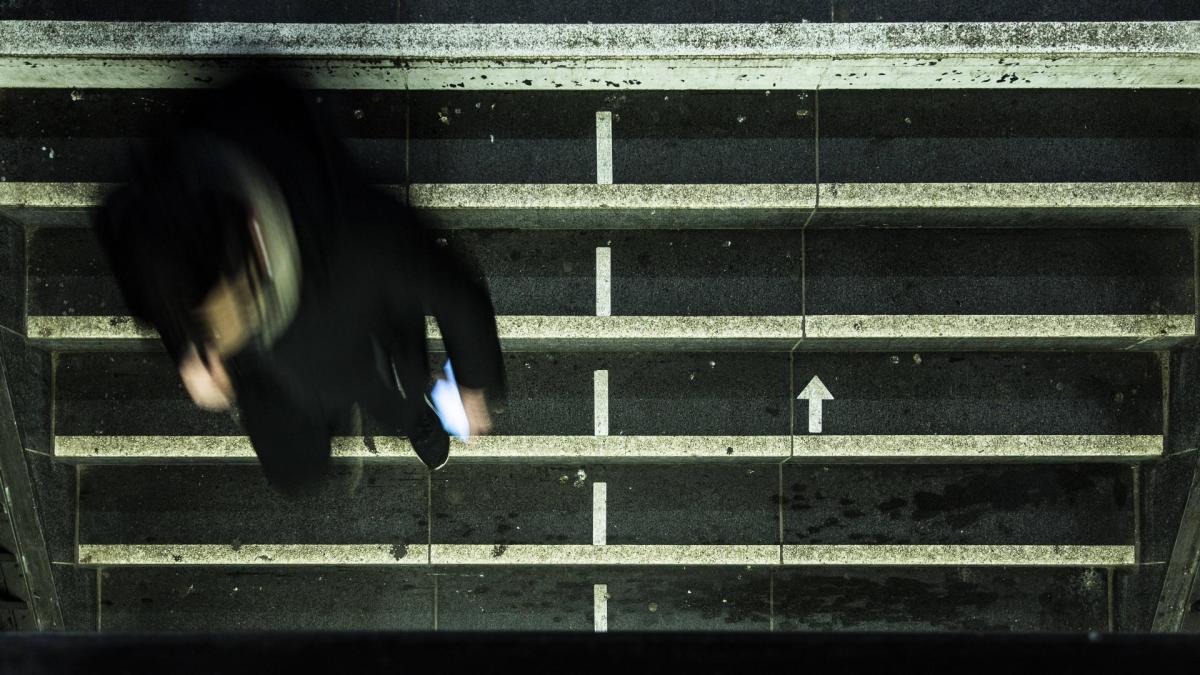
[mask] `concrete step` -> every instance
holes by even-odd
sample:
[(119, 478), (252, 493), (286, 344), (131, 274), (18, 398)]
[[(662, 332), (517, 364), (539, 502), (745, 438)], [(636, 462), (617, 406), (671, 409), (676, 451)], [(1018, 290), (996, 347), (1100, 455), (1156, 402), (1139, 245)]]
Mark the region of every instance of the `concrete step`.
[[(1004, 346), (1071, 344), (1148, 348), (1164, 347), (1190, 338), (1195, 330), (1193, 241), (1183, 230), (955, 230), (828, 229), (809, 232), (726, 230), (672, 231), (448, 231), (447, 244), (475, 262), (490, 284), (501, 337), (510, 347), (556, 345), (572, 348), (708, 345), (772, 347), (857, 345)], [(29, 247), (28, 335), (46, 346), (65, 348), (111, 348), (154, 339), (152, 334), (122, 315), (121, 300), (88, 228), (38, 228)]]
[[(820, 183), (992, 183), (1195, 182), (1200, 180), (1200, 160), (1196, 160), (1197, 94), (1194, 89), (970, 91), (885, 90), (855, 91), (762, 88), (750, 90), (678, 91), (314, 91), (309, 95), (324, 124), (346, 137), (346, 146), (371, 181), (386, 184), (468, 184), (811, 185), (817, 182), (817, 150), (820, 146)], [(0, 174), (8, 183), (117, 183), (125, 177), (127, 147), (170, 129), (182, 112), (208, 96), (202, 91), (60, 89), (11, 89), (0, 109)], [(940, 205), (969, 206), (976, 197), (947, 190)], [(52, 203), (51, 193), (24, 196)], [(985, 205), (1003, 206), (998, 194)], [(786, 195), (788, 204), (805, 195)]]
[[(508, 352), (509, 397), (494, 417), (496, 436), (453, 448), (455, 460), (479, 462), (586, 460), (627, 461), (785, 459), (802, 462), (841, 461), (1095, 460), (1125, 462), (1157, 457), (1162, 451), (1164, 384), (1168, 377), (1158, 356), (1146, 353), (798, 353), (532, 353)], [(55, 371), (55, 454), (60, 460), (84, 462), (250, 461), (254, 453), (232, 417), (201, 412), (189, 402), (165, 354), (59, 354)], [(349, 428), (336, 429), (335, 456), (416, 462), (405, 440), (367, 417), (358, 436)], [(797, 398), (813, 377), (819, 377), (835, 398), (822, 406), (819, 433), (811, 433), (809, 403)]]
[(1135, 563), (1131, 469), (1114, 465), (891, 466), (804, 466), (742, 462), (735, 465), (660, 464), (635, 466), (606, 464), (449, 466), (429, 480), (425, 470), (398, 466), (366, 466), (361, 484), (351, 491), (332, 489), (301, 503), (281, 499), (267, 487), (259, 469), (252, 466), (86, 466), (79, 473), (79, 562), (86, 565), (553, 565), (947, 565), (1113, 566)]
[(669, 5), (564, 0), (554, 3), (466, 0), (452, 4), (415, 0), (398, 5), (380, 0), (369, 0), (341, 7), (317, 1), (266, 0), (248, 5), (231, 0), (220, 0), (199, 4), (185, 0), (164, 0), (151, 4), (132, 2), (109, 2), (101, 5), (72, 3), (61, 0), (38, 0), (0, 9), (0, 19), (29, 19), (114, 21), (301, 22), (362, 23), (412, 22), (417, 23), (651, 23), (670, 21), (703, 23), (724, 22), (868, 22), (1172, 21), (1200, 19), (1200, 10), (1184, 0), (1169, 0), (1152, 3), (1123, 0), (1068, 2), (1064, 0), (1008, 0), (981, 6), (972, 3), (950, 4), (891, 3), (878, 0), (804, 0), (785, 2), (778, 0), (749, 0), (734, 5), (716, 4), (702, 0), (687, 0)]
[[(555, 229), (584, 230), (653, 229), (748, 229), (852, 227), (1105, 228), (1191, 227), (1200, 197), (1200, 182), (1137, 182), (1133, 183), (865, 183), (795, 184), (442, 184), (386, 185), (382, 187), (413, 206), (431, 227), (450, 229)], [(0, 184), (0, 212), (25, 225), (55, 227), (89, 225), (94, 208), (113, 184), (101, 183), (64, 183), (4, 182)]]
[[(209, 86), (228, 77), (243, 59), (268, 57), (319, 87), (342, 88), (444, 89), (616, 89), (923, 88), (1081, 88), (1196, 87), (1195, 59), (1200, 30), (1196, 22), (946, 23), (803, 23), (804, 8), (797, 24), (794, 10), (770, 19), (788, 23), (627, 24), (623, 23), (423, 24), (165, 23), (0, 21), (0, 72), (11, 86), (40, 87), (76, 86), (167, 88)], [(661, 17), (649, 12), (634, 12), (647, 20)], [(678, 7), (663, 12), (674, 18)]]
[(107, 631), (290, 630), (438, 630), (637, 631), (897, 630), (994, 631), (1070, 631), (1105, 630), (1109, 624), (1105, 589), (1110, 572), (1103, 569), (957, 568), (936, 569), (846, 568), (772, 570), (758, 567), (736, 569), (619, 567), (518, 569), (493, 567), (440, 569), (298, 568), (112, 568), (101, 571), (100, 629)]

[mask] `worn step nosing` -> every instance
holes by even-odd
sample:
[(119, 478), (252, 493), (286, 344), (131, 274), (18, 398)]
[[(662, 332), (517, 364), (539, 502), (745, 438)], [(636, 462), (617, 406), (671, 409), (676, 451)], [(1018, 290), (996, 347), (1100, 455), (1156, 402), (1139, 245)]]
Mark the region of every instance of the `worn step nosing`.
[[(709, 436), (486, 436), (467, 444), (454, 440), (450, 457), (462, 460), (528, 460), (570, 458), (597, 460), (645, 459), (654, 460), (709, 459), (834, 459), (1007, 458), (1085, 458), (1129, 460), (1162, 456), (1164, 439), (1158, 435), (885, 435)], [(255, 456), (248, 438), (239, 436), (56, 436), (55, 457), (67, 460), (254, 460)], [(417, 461), (405, 438), (391, 436), (333, 438), (334, 458), (399, 459)]]
[[(1069, 183), (857, 183), (797, 184), (443, 184), (385, 185), (381, 187), (409, 201), (414, 208), (426, 210), (577, 210), (600, 209), (659, 210), (800, 210), (816, 208), (819, 196), (821, 210), (935, 208), (1044, 209), (1200, 209), (1200, 182), (1137, 182)], [(23, 208), (88, 208), (97, 206), (115, 185), (104, 183), (0, 182), (0, 206)]]
[(338, 566), (441, 565), (552, 566), (1040, 566), (1106, 567), (1135, 565), (1134, 546), (1119, 545), (773, 545), (624, 545), (432, 544), (331, 544), (81, 544), (78, 548), (79, 564), (92, 566), (321, 565)]
[[(1196, 315), (928, 315), (701, 316), (497, 316), (498, 333), (502, 340), (756, 340), (799, 340), (804, 338), (939, 339), (1144, 339), (1189, 337), (1195, 334)], [(157, 333), (126, 316), (28, 316), (27, 335), (33, 340), (156, 340)], [(441, 339), (436, 321), (427, 317), (427, 330), (430, 340)]]

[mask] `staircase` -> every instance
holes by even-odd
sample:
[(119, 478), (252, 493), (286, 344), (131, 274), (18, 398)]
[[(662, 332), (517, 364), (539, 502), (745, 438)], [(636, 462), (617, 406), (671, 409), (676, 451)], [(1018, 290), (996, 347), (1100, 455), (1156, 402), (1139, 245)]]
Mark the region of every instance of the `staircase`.
[[(52, 2), (1, 8), (0, 88), (0, 321), (9, 386), (65, 627), (85, 631), (314, 629), (608, 631), (1136, 631), (1198, 625), (1183, 533), (1200, 527), (1200, 496), (1191, 497), (1197, 456), (1197, 208), (1200, 203), (1200, 10), (1187, 3), (999, 3), (986, 9), (900, 10), (880, 1), (663, 3), (661, 8), (566, 2), (530, 9), (514, 3), (358, 3), (346, 12), (276, 3), (63, 8)], [(340, 473), (365, 460), (361, 484), (296, 504), (270, 492), (235, 421), (194, 408), (159, 345), (129, 318), (88, 225), (89, 210), (122, 175), (124, 148), (156, 133), (245, 59), (272, 59), (308, 80), (315, 101), (371, 175), (444, 229), (446, 244), (479, 264), (492, 290), (511, 389), (492, 436), (454, 448), (447, 468), (430, 475), (406, 445), (368, 420), (334, 440)]]

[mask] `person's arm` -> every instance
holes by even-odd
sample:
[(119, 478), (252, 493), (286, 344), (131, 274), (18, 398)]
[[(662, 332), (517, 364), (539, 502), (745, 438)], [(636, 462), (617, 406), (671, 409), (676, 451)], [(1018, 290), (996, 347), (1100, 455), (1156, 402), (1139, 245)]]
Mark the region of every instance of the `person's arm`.
[(400, 270), (393, 292), (399, 294), (416, 292), (421, 306), (437, 321), (447, 353), (452, 364), (473, 436), (487, 433), (491, 426), (487, 400), (502, 397), (505, 385), (503, 363), (497, 332), (495, 314), (486, 283), (467, 269), (454, 255), (417, 224), (411, 222), (403, 225), (402, 246), (405, 250), (401, 258), (410, 262), (407, 274)]

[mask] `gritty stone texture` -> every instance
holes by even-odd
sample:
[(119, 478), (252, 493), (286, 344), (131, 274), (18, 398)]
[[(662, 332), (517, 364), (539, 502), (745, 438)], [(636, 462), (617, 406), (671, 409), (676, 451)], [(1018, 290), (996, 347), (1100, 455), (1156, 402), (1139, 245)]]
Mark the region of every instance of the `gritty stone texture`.
[(1133, 546), (1135, 533), (1132, 471), (1127, 465), (1090, 463), (1060, 464), (1040, 463), (966, 464), (844, 464), (824, 465), (789, 463), (783, 465), (783, 532), (785, 544), (826, 545), (877, 545), (969, 546), (1018, 545)]
[(822, 209), (863, 209), (910, 208), (914, 209), (953, 208), (1118, 208), (1122, 209), (1163, 208), (1191, 209), (1200, 201), (1200, 183), (1154, 183), (1131, 182), (1127, 183), (829, 183), (820, 185), (820, 203)]
[[(534, 344), (638, 349), (675, 342), (692, 347), (721, 341), (732, 348), (760, 345), (792, 346), (801, 340), (801, 324), (807, 324), (807, 338), (828, 340), (857, 338), (962, 342), (976, 340), (1017, 341), (1021, 344), (1078, 339), (1129, 346), (1158, 339), (1164, 344), (1194, 336), (1195, 315), (1178, 316), (1128, 315), (1111, 316), (1012, 315), (1006, 316), (952, 315), (900, 316), (876, 315), (837, 315), (800, 317), (608, 316), (498, 316), (497, 322), (500, 339), (516, 348), (528, 348)], [(114, 347), (118, 341), (155, 340), (155, 331), (137, 324), (130, 316), (33, 316), (28, 319), (29, 338), (51, 345), (101, 346)], [(426, 330), (431, 340), (441, 340), (435, 323), (430, 318)]]
[(1053, 568), (923, 567), (904, 569), (893, 567), (814, 567), (777, 570), (773, 572), (774, 626), (779, 631), (980, 631), (1021, 632), (1054, 631), (1079, 633), (1108, 628), (1107, 586), (1108, 574), (1104, 569)]
[(213, 567), (109, 568), (102, 570), (102, 630), (110, 632), (178, 631), (182, 632), (306, 630), (431, 630), (434, 626), (434, 580), (421, 569), (388, 567), (379, 569), (334, 567), (304, 567), (285, 569), (252, 565), (230, 568)]
[[(497, 321), (500, 338), (517, 343), (539, 341), (595, 341), (619, 348), (636, 348), (646, 341), (775, 341), (786, 346), (800, 338), (802, 317), (738, 317), (666, 316), (662, 317), (524, 316), (498, 316)], [(60, 343), (78, 341), (102, 344), (117, 341), (156, 339), (154, 330), (138, 325), (131, 317), (111, 316), (36, 316), (29, 319), (29, 335), (33, 339)], [(427, 323), (427, 332), (431, 340), (440, 340), (440, 332), (431, 317)]]
[(221, 56), (275, 55), (337, 57), (432, 58), (508, 58), (692, 56), (768, 56), (860, 54), (922, 55), (1035, 53), (1058, 54), (1154, 54), (1195, 53), (1200, 42), (1200, 27), (1190, 23), (1158, 22), (1133, 23), (877, 24), (710, 24), (603, 25), (563, 24), (549, 30), (538, 24), (457, 24), (432, 28), (423, 25), (192, 23), (188, 24), (24, 21), (0, 24), (0, 42), (11, 56), (150, 56), (154, 55)]
[(79, 3), (68, 0), (16, 0), (0, 6), (0, 20), (112, 21), (267, 22), (303, 22), (324, 21), (336, 23), (385, 22), (400, 21), (400, 11), (395, 0), (314, 0), (262, 0), (248, 4), (237, 0), (160, 0), (150, 3), (133, 0), (109, 0), (93, 3)]
[(822, 404), (823, 429), (821, 435), (807, 435), (808, 402), (797, 399), (793, 412), (797, 455), (806, 447), (847, 449), (830, 435), (846, 437), (845, 444), (865, 449), (920, 453), (928, 441), (939, 448), (931, 452), (967, 452), (1001, 450), (1036, 455), (1044, 451), (1078, 453), (1117, 451), (1156, 456), (1162, 452), (1163, 414), (1162, 365), (1158, 354), (1139, 352), (924, 351), (900, 350), (889, 352), (795, 352), (793, 385), (798, 395), (814, 377), (819, 377), (835, 398)]
[(815, 207), (816, 186), (812, 184), (710, 184), (700, 185), (678, 184), (413, 184), (410, 189), (410, 205), (420, 209), (657, 209), (805, 209)]
[(961, 3), (924, 2), (919, 0), (832, 0), (832, 20), (838, 22), (896, 22), (900, 21), (949, 22), (1088, 21), (1148, 21), (1200, 19), (1200, 8), (1188, 0), (1160, 0), (1152, 3), (1139, 0), (1000, 0), (984, 3), (965, 2)]
[(296, 558), (320, 560), (313, 547), (337, 544), (358, 545), (393, 544), (400, 559), (405, 546), (428, 543), (427, 472), (422, 466), (393, 464), (358, 467), (348, 463), (334, 463), (324, 484), (304, 496), (289, 500), (269, 487), (258, 465), (224, 464), (80, 466), (78, 542), (86, 544), (212, 544), (198, 558), (204, 560), (222, 556), (234, 562), (244, 545), (297, 544), (305, 547), (280, 553), (284, 560)]
[(25, 229), (19, 222), (0, 216), (0, 288), (5, 289), (0, 294), (0, 327), (16, 333), (23, 334), (24, 330), (26, 275), (26, 250)]
[(439, 630), (482, 630), (593, 631), (593, 597), (596, 584), (604, 584), (609, 631), (712, 631), (767, 631), (770, 626), (770, 580), (767, 568), (683, 567), (612, 567), (506, 568), (494, 566), (456, 566), (439, 568)]
[(951, 435), (903, 436), (836, 436), (815, 434), (794, 437), (793, 458), (811, 460), (855, 457), (881, 459), (953, 458), (957, 460), (1014, 458), (1031, 459), (1105, 459), (1115, 461), (1152, 459), (1162, 455), (1162, 436), (1016, 435), (1012, 436), (982, 435), (961, 436)]
[(0, 182), (0, 206), (11, 207), (62, 208), (79, 208), (97, 206), (102, 200), (104, 195), (114, 187), (110, 184), (88, 183)]
[(546, 462), (481, 466), (452, 463), (436, 474), (433, 483), (433, 539), (435, 543), (485, 546), (563, 544), (591, 544), (595, 538), (593, 485), (603, 482), (607, 487), (607, 542), (611, 544), (679, 545), (778, 544), (777, 481), (777, 463), (743, 462), (652, 464), (551, 464)]
[[(0, 62), (0, 73), (17, 87), (86, 86), (153, 88), (205, 87), (225, 81), (237, 70), (227, 57), (286, 56), (297, 75), (310, 86), (337, 88), (543, 90), (566, 88), (606, 91), (613, 88), (676, 89), (952, 88), (1195, 87), (1198, 83), (1195, 64), (1200, 31), (1195, 22), (940, 24), (753, 24), (555, 25), (553, 31), (537, 24), (376, 25), (201, 23), (10, 22), (0, 26), (0, 43), (8, 47)], [(939, 79), (935, 65), (960, 74)], [(1013, 73), (1013, 57), (1027, 70)]]
[[(468, 444), (452, 439), (451, 457), (457, 460), (498, 461), (563, 459), (610, 460), (638, 460), (784, 458), (788, 456), (789, 441), (788, 437), (626, 436), (493, 436), (477, 438)], [(61, 459), (82, 460), (255, 460), (255, 455), (248, 439), (244, 437), (209, 436), (58, 436), (55, 440), (55, 456)], [(348, 458), (400, 459), (414, 464), (417, 460), (406, 438), (385, 436), (339, 437), (333, 439), (333, 457)]]
[(181, 565), (192, 566), (231, 565), (245, 566), (326, 565), (366, 565), (407, 566), (428, 564), (428, 546), (414, 544), (405, 545), (400, 552), (392, 544), (370, 545), (279, 544), (275, 545), (251, 544), (230, 545), (208, 544), (81, 544), (79, 548), (80, 565), (109, 567), (124, 566), (160, 566)]
[(1134, 546), (1096, 546), (962, 545), (840, 545), (830, 546), (808, 545), (783, 545), (783, 565), (934, 565), (1037, 566), (1041, 567), (1064, 566), (1098, 567), (1134, 564)]
[[(821, 94), (821, 178), (826, 183), (950, 183), (946, 194), (972, 198), (956, 186), (965, 183), (1082, 183), (1193, 182), (1200, 178), (1194, 135), (1200, 121), (1195, 90), (1154, 88), (963, 91), (962, 86), (1007, 86), (1017, 74), (1033, 80), (1018, 84), (1032, 87), (1045, 69), (1016, 56), (1004, 61), (1004, 73), (981, 73), (932, 60), (925, 63), (934, 82), (924, 83), (920, 90), (829, 91)], [(939, 90), (950, 77), (963, 78), (975, 78), (948, 90)], [(881, 194), (888, 195), (893, 189), (883, 185)], [(1058, 190), (1027, 185), (1029, 190)]]
[(957, 315), (892, 316), (884, 315), (837, 315), (811, 316), (806, 317), (806, 335), (813, 338), (1012, 338), (1017, 339), (1040, 338), (1104, 338), (1134, 340), (1145, 338), (1185, 338), (1195, 334), (1195, 319), (1192, 315), (1146, 316), (1132, 315), (1011, 315), (1005, 316)]
[(612, 545), (601, 546), (581, 545), (456, 545), (434, 544), (432, 561), (434, 565), (680, 565), (703, 566), (776, 565), (779, 559), (779, 547), (774, 545), (749, 546), (745, 545)]

